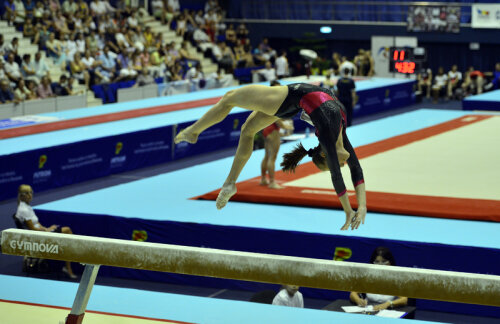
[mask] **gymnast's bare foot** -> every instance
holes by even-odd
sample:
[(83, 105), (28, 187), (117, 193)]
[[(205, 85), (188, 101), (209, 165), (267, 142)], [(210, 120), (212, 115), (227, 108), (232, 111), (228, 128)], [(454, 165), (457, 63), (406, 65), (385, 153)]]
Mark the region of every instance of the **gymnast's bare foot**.
[(177, 144), (184, 141), (192, 144), (196, 143), (198, 138), (198, 134), (190, 133), (190, 128), (192, 127), (188, 127), (179, 133), (178, 133), (174, 139), (174, 143)]
[(230, 198), (237, 192), (236, 187), (234, 183), (229, 183), (231, 184), (224, 184), (216, 200), (216, 205), (219, 210), (225, 207)]
[(273, 182), (269, 183), (268, 187), (272, 189), (282, 189), (285, 187), (278, 185), (280, 184), (275, 183), (277, 182), (271, 181)]
[(259, 185), (264, 186), (270, 185), (269, 184), (269, 183), (266, 178), (261, 178), (261, 180), (259, 184)]

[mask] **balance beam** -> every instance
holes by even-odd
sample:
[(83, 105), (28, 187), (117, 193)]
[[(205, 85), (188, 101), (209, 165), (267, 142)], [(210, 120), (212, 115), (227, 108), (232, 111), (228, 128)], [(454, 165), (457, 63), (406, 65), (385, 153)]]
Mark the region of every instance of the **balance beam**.
[(292, 284), (304, 287), (346, 291), (357, 291), (435, 300), (495, 306), (500, 306), (500, 276), (378, 265), (254, 253), (172, 245), (83, 236), (14, 229), (1, 231), (1, 252), (7, 254), (76, 262), (93, 265), (102, 265), (213, 277), (279, 284)]

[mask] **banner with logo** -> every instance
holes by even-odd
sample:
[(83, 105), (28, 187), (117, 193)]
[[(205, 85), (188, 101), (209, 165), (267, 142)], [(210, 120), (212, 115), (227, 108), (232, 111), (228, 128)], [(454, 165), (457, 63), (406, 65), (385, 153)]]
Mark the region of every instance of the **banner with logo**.
[(472, 28), (500, 28), (500, 4), (481, 3), (472, 4), (471, 11), (471, 24)]

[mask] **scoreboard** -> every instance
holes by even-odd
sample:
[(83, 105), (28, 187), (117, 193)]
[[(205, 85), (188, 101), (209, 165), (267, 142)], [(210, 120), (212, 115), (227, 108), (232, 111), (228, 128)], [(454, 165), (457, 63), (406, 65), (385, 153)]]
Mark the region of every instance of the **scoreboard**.
[(391, 47), (389, 52), (390, 56), (390, 66), (389, 71), (393, 73), (411, 74), (415, 74), (423, 68), (423, 64), (426, 60), (426, 52), (425, 48), (421, 47)]

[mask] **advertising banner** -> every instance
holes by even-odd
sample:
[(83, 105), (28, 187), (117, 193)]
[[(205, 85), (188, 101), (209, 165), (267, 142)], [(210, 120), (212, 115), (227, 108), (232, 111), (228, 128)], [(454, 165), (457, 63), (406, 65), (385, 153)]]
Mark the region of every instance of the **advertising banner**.
[(481, 3), (472, 4), (471, 11), (471, 24), (472, 28), (495, 28), (500, 29), (500, 4)]

